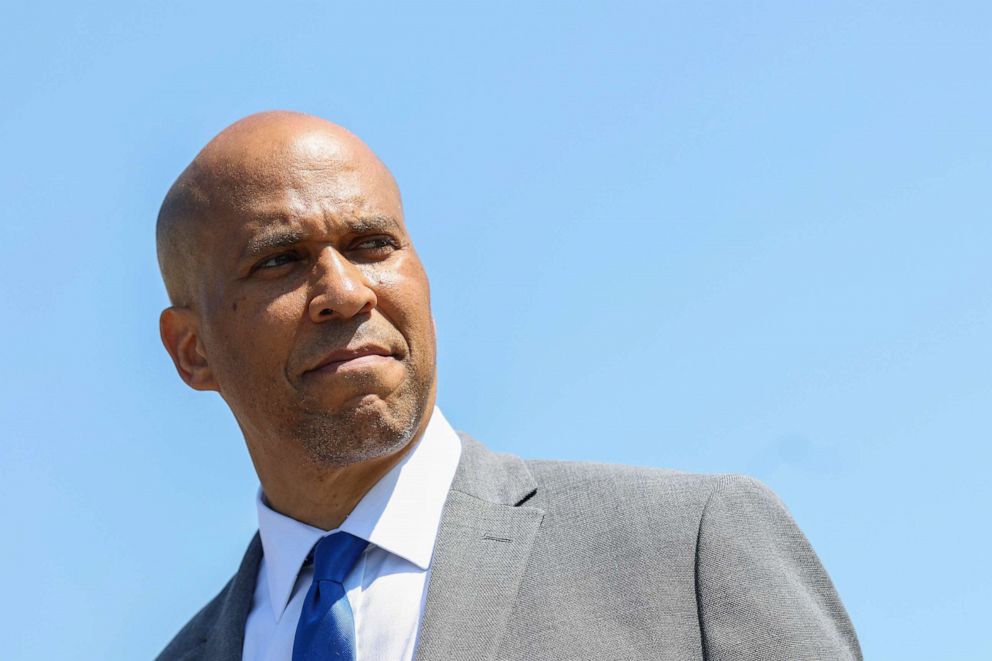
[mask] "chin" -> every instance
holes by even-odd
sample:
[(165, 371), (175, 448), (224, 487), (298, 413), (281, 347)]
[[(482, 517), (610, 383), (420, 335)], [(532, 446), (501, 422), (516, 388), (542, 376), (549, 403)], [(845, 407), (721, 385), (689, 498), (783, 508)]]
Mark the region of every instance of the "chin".
[(403, 449), (412, 441), (426, 412), (420, 404), (403, 397), (391, 402), (376, 394), (366, 393), (349, 398), (339, 404), (333, 413), (327, 411), (311, 412), (297, 428), (296, 435), (312, 460), (319, 465), (340, 466), (353, 464), (393, 454)]

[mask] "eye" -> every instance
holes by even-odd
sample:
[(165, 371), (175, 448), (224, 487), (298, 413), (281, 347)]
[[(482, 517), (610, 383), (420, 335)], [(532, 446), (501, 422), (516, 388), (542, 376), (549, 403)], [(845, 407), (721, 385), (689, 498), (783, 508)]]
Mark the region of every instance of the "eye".
[(285, 252), (270, 256), (259, 262), (252, 267), (252, 272), (269, 269), (274, 269), (297, 261), (301, 258), (295, 252)]
[(388, 236), (376, 236), (362, 239), (352, 244), (352, 250), (375, 254), (385, 254), (399, 247), (398, 243), (392, 238)]

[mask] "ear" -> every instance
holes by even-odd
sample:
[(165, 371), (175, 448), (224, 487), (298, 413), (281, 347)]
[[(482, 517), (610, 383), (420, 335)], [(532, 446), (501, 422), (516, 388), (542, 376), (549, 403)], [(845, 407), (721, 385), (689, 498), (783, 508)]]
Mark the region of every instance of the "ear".
[(160, 318), (160, 333), (163, 344), (171, 357), (180, 376), (187, 385), (194, 389), (204, 391), (210, 390), (218, 391), (219, 387), (214, 379), (199, 332), (197, 316), (189, 308), (172, 306), (162, 311)]

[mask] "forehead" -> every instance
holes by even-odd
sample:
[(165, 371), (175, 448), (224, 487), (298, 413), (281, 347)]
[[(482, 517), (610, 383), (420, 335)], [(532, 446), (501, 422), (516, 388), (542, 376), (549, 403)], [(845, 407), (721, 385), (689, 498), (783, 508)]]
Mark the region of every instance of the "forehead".
[(253, 236), (281, 227), (307, 228), (349, 226), (374, 218), (391, 219), (402, 227), (402, 207), (398, 190), (389, 172), (370, 152), (366, 154), (349, 146), (317, 140), (303, 140), (280, 152), (236, 164), (225, 173), (224, 182), (215, 189), (219, 196), (215, 229), (228, 240), (237, 239), (241, 243)]

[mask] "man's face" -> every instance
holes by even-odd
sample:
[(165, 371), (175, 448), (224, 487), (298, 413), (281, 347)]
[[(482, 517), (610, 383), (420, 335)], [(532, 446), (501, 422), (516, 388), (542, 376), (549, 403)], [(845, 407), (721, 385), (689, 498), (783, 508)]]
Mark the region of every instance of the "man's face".
[(285, 439), (296, 439), (317, 464), (343, 465), (393, 453), (406, 445), (426, 420), (434, 399), (435, 343), (427, 277), (405, 228), (399, 195), (392, 178), (371, 152), (314, 133), (261, 158), (237, 166), (223, 203), (204, 228), (198, 292), (199, 335), (213, 381), (241, 425), (253, 454), (278, 454)]

